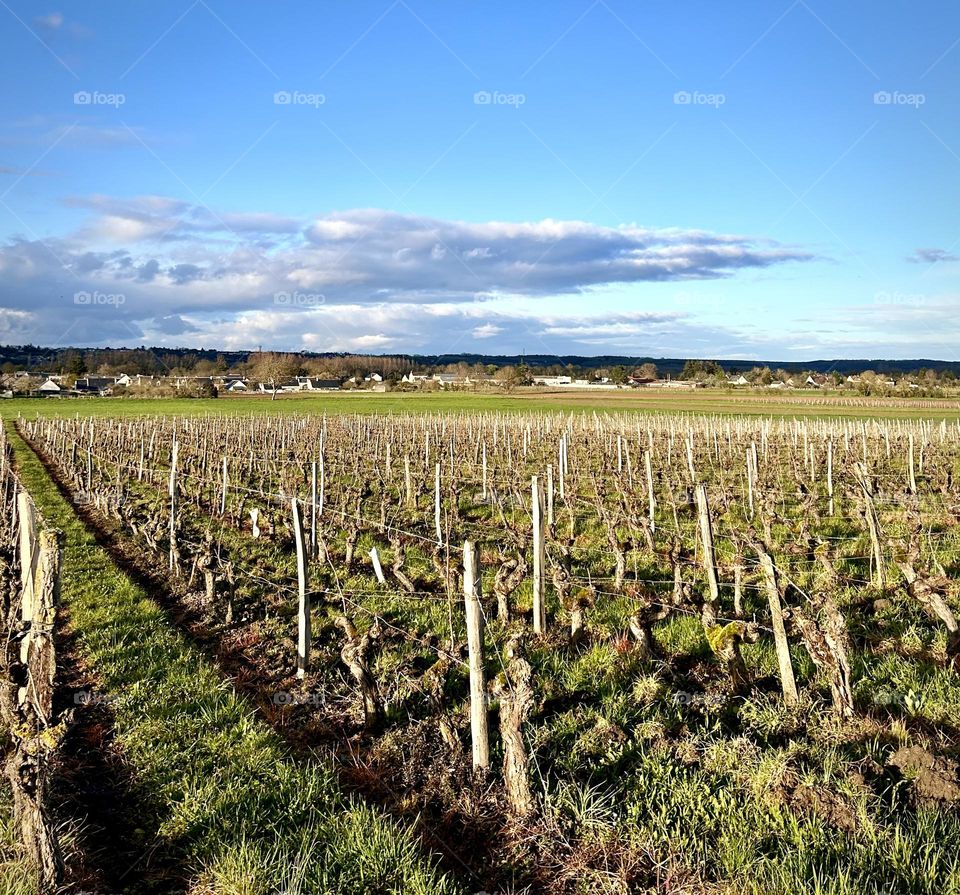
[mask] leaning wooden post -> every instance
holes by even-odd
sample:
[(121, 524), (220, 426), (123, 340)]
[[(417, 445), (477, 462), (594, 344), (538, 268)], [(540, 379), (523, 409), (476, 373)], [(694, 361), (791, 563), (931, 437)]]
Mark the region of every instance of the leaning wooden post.
[(370, 548), (369, 555), (374, 571), (378, 581), (381, 585), (385, 585), (387, 583), (383, 572), (377, 548), (375, 546)]
[(771, 613), (771, 618), (784, 698), (786, 704), (795, 704), (798, 700), (798, 696), (789, 649), (789, 643), (784, 624), (781, 600), (775, 565), (769, 553), (763, 545), (755, 544), (756, 550), (763, 575), (765, 588)]
[(175, 436), (172, 446), (171, 464), (169, 483), (170, 511), (170, 538), (169, 567), (171, 571), (178, 572), (178, 563), (177, 526), (176, 521), (178, 506), (177, 470), (179, 445)]
[(309, 669), (311, 643), (311, 608), (307, 590), (307, 555), (304, 528), (298, 500), (295, 496), (291, 502), (293, 528), (296, 550), (298, 585), (298, 605), (297, 678), (302, 680)]
[(472, 753), (474, 770), (486, 771), (489, 767), (489, 740), (487, 710), (487, 699), (484, 668), (483, 649), (484, 624), (480, 596), (479, 551), (473, 542), (465, 540), (463, 548), (463, 580), (467, 634), (470, 687)]
[(715, 604), (719, 598), (719, 585), (715, 557), (713, 533), (707, 492), (705, 483), (699, 483), (696, 488), (696, 499), (698, 510), (699, 531), (703, 548), (703, 564), (707, 577), (710, 595), (710, 603)]
[(533, 523), (533, 628), (535, 633), (540, 634), (546, 633), (546, 615), (544, 593), (545, 553), (545, 543), (543, 519), (543, 499), (537, 475), (531, 478), (531, 511)]

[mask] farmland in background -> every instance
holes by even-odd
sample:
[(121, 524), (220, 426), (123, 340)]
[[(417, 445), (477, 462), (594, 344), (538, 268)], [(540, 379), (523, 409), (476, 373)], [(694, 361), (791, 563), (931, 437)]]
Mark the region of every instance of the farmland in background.
[(960, 419), (960, 399), (867, 398), (824, 394), (771, 395), (723, 390), (632, 390), (592, 393), (522, 389), (509, 393), (481, 393), (458, 391), (427, 393), (325, 393), (306, 396), (284, 395), (273, 401), (267, 396), (229, 396), (213, 399), (141, 398), (13, 399), (0, 402), (0, 413), (5, 418), (14, 418), (20, 414), (31, 416), (91, 415), (104, 416), (239, 414), (248, 415), (287, 413), (441, 413), (554, 410), (584, 413), (608, 411), (802, 417)]

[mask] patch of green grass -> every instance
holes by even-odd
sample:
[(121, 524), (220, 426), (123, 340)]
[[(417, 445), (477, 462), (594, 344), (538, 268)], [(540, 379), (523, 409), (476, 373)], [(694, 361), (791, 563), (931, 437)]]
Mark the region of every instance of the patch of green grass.
[(319, 760), (295, 761), (279, 738), (232, 689), (198, 651), (172, 629), (157, 604), (112, 563), (57, 490), (38, 459), (8, 423), (8, 431), (23, 481), (46, 519), (66, 532), (62, 590), (80, 646), (112, 700), (117, 742), (150, 809), (141, 823), (148, 836), (165, 852), (179, 858), (198, 890), (226, 895), (258, 895), (283, 891), (303, 893), (454, 893), (458, 887), (432, 865), (408, 830), (342, 794), (327, 764)]
[(0, 895), (34, 895), (37, 891), (37, 878), (26, 857), (19, 846), (17, 832), (13, 822), (12, 811), (12, 795), (5, 781), (0, 784)]

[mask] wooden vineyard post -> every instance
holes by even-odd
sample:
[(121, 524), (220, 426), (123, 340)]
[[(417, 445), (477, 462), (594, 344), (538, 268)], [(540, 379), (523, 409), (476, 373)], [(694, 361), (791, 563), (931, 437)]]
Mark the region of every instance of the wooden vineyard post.
[(322, 441), (318, 460), (319, 468), (319, 488), (317, 512), (318, 516), (322, 516), (324, 511), (325, 504), (326, 484), (325, 459), (324, 456), (323, 443)]
[(559, 488), (559, 496), (561, 500), (565, 500), (565, 478), (567, 471), (566, 461), (567, 455), (567, 446), (566, 435), (565, 433), (560, 437), (558, 460)]
[(835, 514), (833, 473), (833, 440), (831, 436), (827, 443), (827, 491), (829, 502), (828, 512), (831, 517)]
[(784, 698), (787, 704), (795, 704), (798, 700), (798, 696), (789, 649), (789, 643), (785, 628), (776, 569), (771, 556), (764, 546), (756, 543), (755, 548), (758, 555), (771, 614), (771, 618)]
[(169, 485), (170, 511), (170, 541), (169, 564), (170, 570), (179, 573), (179, 568), (177, 560), (178, 554), (176, 517), (177, 519), (178, 503), (177, 470), (179, 445), (175, 437), (173, 441)]
[(485, 502), (487, 499), (488, 494), (487, 487), (487, 458), (486, 443), (484, 443), (482, 447), (482, 490), (481, 499)]
[(715, 604), (719, 598), (719, 588), (715, 557), (712, 524), (706, 487), (705, 483), (699, 483), (696, 488), (696, 497), (698, 512), (699, 529), (703, 548), (703, 562), (708, 582), (711, 603)]
[(734, 571), (734, 593), (733, 597), (734, 605), (734, 617), (741, 618), (743, 614), (742, 603), (743, 571), (743, 565), (738, 556)]
[(531, 511), (533, 523), (533, 628), (535, 633), (540, 634), (546, 633), (546, 617), (544, 593), (545, 558), (545, 542), (543, 520), (543, 500), (538, 477), (533, 475), (531, 482)]
[(28, 687), (26, 695), (36, 715), (45, 726), (50, 726), (53, 714), (54, 681), (56, 666), (53, 632), (56, 609), (60, 596), (60, 575), (63, 551), (63, 533), (56, 529), (43, 529), (38, 536), (38, 555), (35, 573), (34, 594), (35, 603), (30, 630), (26, 639), (26, 661), (28, 669)]
[(553, 465), (548, 463), (547, 470), (547, 486), (546, 495), (547, 517), (547, 524), (551, 529), (555, 523), (554, 510), (554, 488)]
[(313, 461), (311, 467), (311, 518), (310, 539), (311, 555), (315, 554), (317, 549), (317, 479), (317, 462)]
[(438, 544), (443, 543), (443, 534), (441, 522), (441, 465), (438, 461), (435, 465), (435, 506), (434, 510), (435, 532)]
[(23, 621), (32, 621), (34, 606), (34, 577), (37, 559), (36, 512), (32, 499), (26, 491), (19, 491), (17, 495), (17, 504), (21, 582), (21, 617)]
[(480, 599), (479, 553), (475, 543), (465, 540), (463, 548), (463, 580), (467, 633), (470, 688), (472, 757), (474, 770), (486, 771), (489, 767), (489, 740), (486, 691), (483, 652), (483, 642), (484, 624)]
[(228, 461), (225, 455), (222, 460), (222, 487), (220, 509), (220, 516), (226, 516), (227, 499), (229, 484)]
[(644, 452), (644, 461), (647, 487), (648, 511), (650, 523), (651, 533), (655, 533), (655, 512), (656, 504), (654, 492), (654, 488), (652, 468), (651, 452), (648, 450)]
[(298, 585), (298, 607), (297, 611), (298, 627), (297, 652), (297, 678), (302, 680), (309, 669), (311, 644), (311, 608), (307, 590), (307, 555), (304, 529), (298, 500), (295, 496), (291, 502), (293, 528), (296, 548)]
[(412, 507), (414, 503), (414, 499), (410, 465), (410, 460), (409, 455), (404, 455), (404, 472), (405, 494), (405, 502), (408, 507)]
[(909, 454), (908, 458), (909, 480), (909, 492), (914, 495), (917, 493), (917, 488), (915, 474), (915, 468), (914, 451), (915, 449), (913, 432), (909, 433)]
[(748, 449), (746, 456), (747, 479), (748, 491), (748, 503), (749, 515), (752, 520), (754, 514), (754, 472), (753, 457), (756, 455)]
[(374, 569), (375, 574), (379, 583), (382, 585), (386, 585), (386, 580), (382, 568), (378, 552), (376, 547), (372, 547), (369, 552), (369, 556)]

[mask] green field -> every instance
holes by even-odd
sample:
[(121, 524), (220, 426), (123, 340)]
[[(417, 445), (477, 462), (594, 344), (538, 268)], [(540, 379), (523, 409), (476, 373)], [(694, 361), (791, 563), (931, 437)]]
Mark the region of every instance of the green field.
[(677, 413), (788, 417), (815, 417), (960, 419), (960, 400), (859, 398), (817, 394), (775, 395), (707, 389), (692, 391), (641, 391), (594, 393), (586, 392), (522, 391), (505, 394), (457, 392), (431, 393), (385, 393), (351, 392), (271, 397), (245, 396), (214, 399), (150, 398), (12, 399), (0, 405), (2, 418), (15, 418), (18, 414), (47, 416), (82, 415), (109, 416), (169, 415), (311, 413), (525, 412), (535, 411)]

